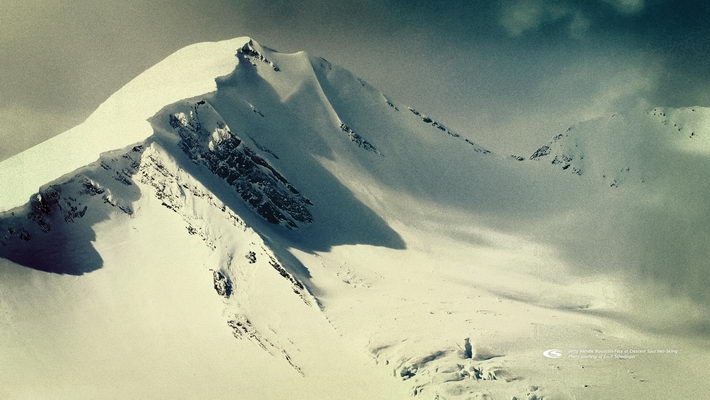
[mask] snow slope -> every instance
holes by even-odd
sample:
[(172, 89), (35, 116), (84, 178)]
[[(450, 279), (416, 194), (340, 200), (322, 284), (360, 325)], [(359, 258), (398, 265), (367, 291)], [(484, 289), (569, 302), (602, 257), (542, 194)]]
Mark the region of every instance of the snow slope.
[(201, 43), (185, 47), (149, 69), (128, 83), (108, 99), (82, 124), (12, 157), (2, 163), (0, 170), (0, 210), (6, 210), (24, 204), (38, 187), (78, 168), (96, 160), (97, 154), (123, 147), (131, 143), (143, 140), (152, 134), (152, 129), (146, 121), (162, 107), (181, 99), (214, 90), (214, 77), (226, 74), (234, 68), (232, 53), (246, 38), (237, 38), (215, 43)]
[[(5, 360), (0, 378), (0, 395), (7, 398), (394, 398), (461, 399), (689, 398), (708, 391), (700, 367), (708, 363), (706, 240), (702, 195), (706, 193), (707, 109), (636, 111), (579, 124), (524, 160), (494, 154), (414, 107), (399, 104), (344, 69), (306, 53), (282, 54), (247, 38), (189, 46), (147, 71), (105, 102), (83, 125), (1, 163), (0, 232), (0, 354)], [(562, 358), (545, 358), (547, 349), (559, 349)]]

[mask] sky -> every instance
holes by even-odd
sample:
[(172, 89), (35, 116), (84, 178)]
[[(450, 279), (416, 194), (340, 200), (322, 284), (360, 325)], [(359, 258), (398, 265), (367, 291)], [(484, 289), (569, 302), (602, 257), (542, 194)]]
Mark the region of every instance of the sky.
[(182, 47), (192, 43), (250, 36), (266, 46), (285, 52), (306, 51), (347, 68), (400, 103), (412, 105), (486, 147), (503, 154), (529, 154), (552, 137), (576, 122), (639, 107), (710, 105), (710, 4), (700, 1), (630, 0), (522, 0), (476, 1), (369, 0), (357, 1), (216, 0), (205, 2), (182, 0), (129, 1), (117, 2), (81, 0), (0, 0), (0, 161), (80, 123), (106, 98), (141, 72)]

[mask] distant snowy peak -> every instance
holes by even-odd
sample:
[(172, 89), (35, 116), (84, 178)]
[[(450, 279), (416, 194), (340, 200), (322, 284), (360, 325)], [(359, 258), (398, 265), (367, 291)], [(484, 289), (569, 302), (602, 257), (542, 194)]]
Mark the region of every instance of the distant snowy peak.
[[(657, 107), (647, 112), (648, 117), (658, 123), (667, 128), (672, 137), (677, 138), (681, 144), (689, 144), (688, 150), (693, 148), (704, 152), (710, 144), (710, 129), (708, 125), (710, 122), (710, 108), (704, 107), (694, 106), (681, 108)], [(692, 142), (684, 141), (685, 138), (695, 140)]]
[(529, 158), (531, 160), (550, 160), (552, 165), (559, 165), (562, 170), (569, 170), (578, 175), (582, 175), (584, 170), (584, 150), (579, 148), (579, 144), (575, 135), (570, 136), (570, 132), (574, 129), (570, 126), (565, 133), (555, 136), (552, 141), (538, 148)]
[[(566, 172), (586, 176), (594, 180), (599, 180), (612, 188), (618, 188), (624, 184), (637, 183), (645, 183), (663, 173), (663, 169), (671, 169), (675, 166), (671, 161), (678, 155), (684, 153), (710, 153), (710, 109), (702, 107), (672, 108), (657, 107), (645, 112), (630, 111), (579, 123), (569, 128), (533, 152), (527, 159), (540, 162), (546, 162)], [(522, 161), (526, 158), (513, 155), (517, 160)], [(668, 165), (660, 166), (665, 161)]]

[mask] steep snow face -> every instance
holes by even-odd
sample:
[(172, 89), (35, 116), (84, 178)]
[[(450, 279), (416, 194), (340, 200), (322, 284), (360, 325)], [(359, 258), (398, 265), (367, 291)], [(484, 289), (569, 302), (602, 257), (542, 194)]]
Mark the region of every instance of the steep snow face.
[[(0, 222), (0, 349), (15, 363), (0, 375), (0, 393), (14, 397), (91, 397), (286, 398), (562, 398), (663, 398), (672, 374), (675, 397), (690, 397), (703, 380), (698, 371), (707, 363), (705, 299), (708, 222), (698, 196), (707, 193), (708, 109), (653, 110), (648, 114), (628, 114), (579, 124), (521, 162), (494, 154), (414, 107), (399, 104), (344, 69), (306, 53), (282, 54), (244, 38), (187, 48), (140, 76), (109, 100), (81, 126), (0, 165), (3, 185), (14, 185), (26, 177), (28, 186), (2, 192)], [(689, 356), (593, 360), (545, 358), (547, 349), (631, 349), (678, 349)], [(11, 176), (47, 156), (47, 168)]]
[(249, 38), (237, 38), (213, 43), (201, 43), (185, 47), (149, 69), (128, 83), (106, 101), (82, 124), (0, 163), (0, 210), (7, 210), (24, 204), (38, 187), (61, 176), (96, 160), (97, 154), (117, 149), (146, 139), (154, 132), (147, 120), (165, 105), (216, 89), (214, 78), (228, 73), (234, 69), (234, 49), (243, 45)]

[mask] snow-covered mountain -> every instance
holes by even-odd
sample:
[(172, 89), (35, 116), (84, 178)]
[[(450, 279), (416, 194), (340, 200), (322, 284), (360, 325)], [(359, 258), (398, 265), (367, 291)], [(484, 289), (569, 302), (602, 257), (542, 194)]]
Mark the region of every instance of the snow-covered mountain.
[[(710, 139), (708, 135), (708, 109), (700, 107), (691, 107), (679, 109), (657, 108), (643, 112), (637, 111), (625, 114), (614, 114), (609, 117), (583, 122), (554, 137), (552, 141), (538, 148), (528, 159), (541, 161), (546, 160), (562, 169), (578, 175), (591, 175), (592, 179), (603, 181), (613, 188), (626, 184), (646, 183), (647, 180), (659, 179), (665, 171), (672, 170), (675, 165), (672, 160), (679, 154), (703, 154), (710, 151)], [(585, 159), (587, 153), (593, 157)]]
[[(422, 398), (535, 399), (688, 397), (704, 384), (699, 368), (707, 362), (707, 229), (702, 195), (708, 193), (705, 164), (710, 146), (707, 109), (633, 111), (578, 124), (526, 157), (499, 156), (412, 106), (400, 104), (346, 70), (303, 52), (284, 55), (249, 38), (188, 46), (137, 77), (99, 107), (85, 123), (0, 164), (0, 331), (0, 354), (6, 361), (0, 377), (0, 394), (9, 398)], [(613, 358), (578, 357), (574, 350), (622, 350)], [(666, 349), (666, 353), (628, 353), (628, 349)], [(550, 348), (564, 353), (560, 359), (542, 356)]]

